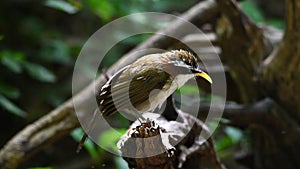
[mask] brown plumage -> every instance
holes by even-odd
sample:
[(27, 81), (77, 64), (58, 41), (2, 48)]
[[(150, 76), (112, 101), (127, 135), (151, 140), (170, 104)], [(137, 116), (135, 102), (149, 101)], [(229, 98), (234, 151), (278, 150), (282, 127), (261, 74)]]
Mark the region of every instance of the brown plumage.
[(136, 112), (140, 112), (151, 111), (162, 104), (175, 90), (183, 85), (186, 81), (195, 76), (197, 76), (196, 73), (211, 82), (211, 79), (204, 72), (200, 70), (195, 56), (188, 52), (183, 50), (176, 50), (158, 54), (153, 54), (147, 55), (137, 60), (132, 64), (125, 67), (112, 76), (106, 84), (96, 94), (97, 102), (101, 113), (105, 116), (109, 116), (121, 110)]

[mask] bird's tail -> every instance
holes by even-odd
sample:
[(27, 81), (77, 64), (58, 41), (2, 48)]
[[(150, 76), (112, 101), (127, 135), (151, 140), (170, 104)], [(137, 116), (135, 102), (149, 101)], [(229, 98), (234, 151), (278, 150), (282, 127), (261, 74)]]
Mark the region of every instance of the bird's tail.
[(96, 116), (99, 111), (99, 110), (97, 107), (95, 111), (94, 110), (93, 116), (87, 127), (86, 131), (82, 137), (81, 141), (80, 141), (78, 146), (76, 152), (79, 153), (83, 146), (85, 141), (86, 141), (87, 138), (90, 133), (90, 131), (94, 129), (96, 120), (95, 121), (96, 117)]

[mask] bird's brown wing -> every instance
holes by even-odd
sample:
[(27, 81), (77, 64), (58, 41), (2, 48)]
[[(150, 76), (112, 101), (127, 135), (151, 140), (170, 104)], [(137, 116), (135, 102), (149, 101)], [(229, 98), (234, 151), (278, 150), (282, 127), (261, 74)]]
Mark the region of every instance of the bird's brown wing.
[(125, 70), (130, 66), (126, 66), (113, 75), (101, 88), (97, 88), (96, 91), (96, 100), (101, 113), (103, 114), (106, 115), (105, 111), (104, 114), (103, 111), (104, 106), (101, 105), (107, 104), (108, 101), (109, 103), (111, 99), (110, 94), (111, 96), (111, 86), (112, 82), (117, 80), (122, 74), (124, 70)]
[(99, 96), (99, 104), (100, 110), (104, 116), (108, 116), (113, 114), (119, 110), (117, 109), (127, 108), (131, 106), (128, 106), (133, 104), (134, 108), (141, 109), (145, 108), (146, 105), (149, 104), (149, 94), (155, 89), (161, 90), (164, 86), (168, 80), (171, 80), (171, 76), (167, 73), (163, 71), (155, 69), (148, 69), (141, 72), (137, 73), (132, 79), (125, 75), (120, 75), (116, 76), (107, 83), (102, 89)]

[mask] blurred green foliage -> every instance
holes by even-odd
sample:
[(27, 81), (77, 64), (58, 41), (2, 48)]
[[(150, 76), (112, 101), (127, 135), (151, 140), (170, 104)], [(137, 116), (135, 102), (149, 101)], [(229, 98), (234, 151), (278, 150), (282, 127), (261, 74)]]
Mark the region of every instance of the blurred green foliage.
[[(79, 5), (79, 6), (74, 3), (73, 4), (67, 1), (59, 0), (47, 0), (45, 3), (46, 6), (59, 10), (60, 10), (69, 14), (73, 14), (77, 13), (80, 9), (81, 5)], [(75, 2), (74, 0), (73, 2)]]
[(227, 126), (223, 128), (223, 134), (218, 140), (217, 138), (216, 146), (216, 150), (220, 152), (221, 151), (233, 146), (233, 145), (238, 144), (239, 144), (243, 137), (243, 132), (240, 130), (239, 129)]
[(28, 61), (24, 54), (25, 53), (20, 52), (5, 50), (1, 51), (0, 52), (0, 59), (2, 66), (6, 67), (6, 74), (1, 77), (0, 82), (0, 97), (0, 105), (7, 110), (12, 113), (21, 117), (25, 117), (26, 113), (8, 99), (15, 99), (19, 97), (20, 95), (20, 90), (12, 85), (5, 82), (5, 75), (10, 77), (17, 76), (23, 73), (24, 71), (32, 78), (42, 82), (54, 82), (55, 80), (55, 75), (49, 70), (45, 67), (39, 64), (37, 64), (33, 62)]
[[(43, 1), (29, 1), (29, 3), (18, 1), (14, 2), (4, 1), (0, 8), (2, 16), (0, 22), (2, 26), (0, 29), (0, 63), (4, 66), (1, 68), (0, 87), (1, 100), (0, 106), (9, 112), (21, 117), (25, 117), (26, 113), (34, 111), (25, 103), (31, 101), (29, 97), (31, 92), (37, 91), (38, 88), (42, 89), (47, 87), (48, 92), (41, 91), (42, 97), (36, 102), (37, 106), (43, 100), (47, 101), (41, 104), (50, 104), (54, 107), (70, 96), (70, 90), (54, 95), (50, 90), (56, 91), (56, 84), (52, 90), (46, 83), (52, 83), (70, 86), (69, 82), (63, 80), (64, 77), (70, 74), (73, 65), (80, 49), (86, 39), (98, 28), (102, 25), (116, 18), (136, 12), (155, 11), (160, 11), (165, 12), (176, 11), (181, 12), (196, 2), (196, 0), (190, 0), (183, 3), (179, 0), (172, 0), (160, 1), (152, 0), (148, 1), (140, 0), (129, 0), (124, 3), (123, 1), (113, 0), (47, 0)], [(110, 57), (105, 60), (104, 67), (113, 64), (125, 51), (139, 43), (150, 35), (145, 36), (141, 35), (130, 38), (123, 43), (126, 44), (113, 50)], [(76, 26), (82, 26), (76, 19), (84, 19), (92, 25), (85, 25), (85, 29), (90, 27), (90, 30), (82, 30), (82, 27), (76, 29)], [(30, 113), (28, 119), (34, 119), (41, 113)], [(22, 82), (23, 88), (20, 87), (20, 83), (12, 79), (17, 79)], [(31, 83), (36, 85), (34, 89), (30, 89)], [(12, 16), (7, 14), (16, 11)], [(66, 28), (64, 24), (69, 24)]]
[(263, 10), (258, 7), (252, 0), (246, 0), (241, 2), (241, 6), (242, 10), (255, 22), (258, 23), (263, 23), (274, 26), (275, 27), (279, 29), (284, 29), (284, 22), (282, 19), (274, 18), (270, 18), (266, 17), (264, 13), (263, 14)]
[(101, 133), (98, 140), (99, 145), (102, 145), (105, 149), (109, 149), (112, 150), (117, 153), (119, 151), (116, 145), (117, 141), (119, 140), (121, 136), (125, 134), (127, 129), (111, 129)]

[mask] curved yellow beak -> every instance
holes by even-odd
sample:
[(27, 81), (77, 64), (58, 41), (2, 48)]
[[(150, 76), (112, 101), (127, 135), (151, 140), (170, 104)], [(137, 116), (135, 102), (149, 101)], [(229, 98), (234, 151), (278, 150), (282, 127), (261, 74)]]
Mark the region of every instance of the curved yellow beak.
[(201, 77), (208, 81), (208, 82), (212, 84), (212, 80), (210, 76), (206, 73), (202, 71), (200, 72), (194, 73), (194, 76), (197, 77)]

